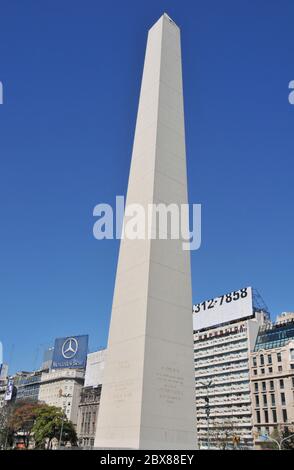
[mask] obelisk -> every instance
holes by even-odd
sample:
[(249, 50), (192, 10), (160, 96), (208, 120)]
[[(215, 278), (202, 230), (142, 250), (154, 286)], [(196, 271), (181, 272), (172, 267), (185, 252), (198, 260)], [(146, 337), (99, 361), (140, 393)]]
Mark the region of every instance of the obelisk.
[[(155, 239), (133, 240), (123, 238), (121, 242), (116, 276), (107, 354), (95, 442), (95, 448), (164, 449), (194, 449), (196, 445), (195, 388), (194, 375), (190, 252), (183, 250), (182, 240), (168, 239)], [(126, 204), (140, 204), (145, 208), (148, 204), (171, 203), (179, 205), (187, 203), (187, 183), (180, 39), (180, 29), (165, 13), (149, 30), (134, 141)]]

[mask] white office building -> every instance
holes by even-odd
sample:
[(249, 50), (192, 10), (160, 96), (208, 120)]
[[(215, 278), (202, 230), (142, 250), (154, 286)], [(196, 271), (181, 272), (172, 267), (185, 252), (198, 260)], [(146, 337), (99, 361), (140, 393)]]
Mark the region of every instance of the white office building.
[(198, 440), (200, 448), (230, 448), (234, 447), (249, 448), (253, 446), (253, 424), (250, 391), (249, 354), (254, 348), (259, 327), (267, 321), (268, 317), (267, 309), (260, 296), (249, 287), (201, 303), (193, 306), (194, 349)]
[(63, 409), (68, 419), (72, 421), (75, 426), (77, 424), (78, 412), (78, 407), (80, 399), (81, 390), (84, 383), (84, 376), (85, 374), (83, 370), (73, 369), (58, 369), (47, 372), (43, 372), (41, 376), (41, 381), (39, 391), (39, 401), (54, 406), (59, 407)]

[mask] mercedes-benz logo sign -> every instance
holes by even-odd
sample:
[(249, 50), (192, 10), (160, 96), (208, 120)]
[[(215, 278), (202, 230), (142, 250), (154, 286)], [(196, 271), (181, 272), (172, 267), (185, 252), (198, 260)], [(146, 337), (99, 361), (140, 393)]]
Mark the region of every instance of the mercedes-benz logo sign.
[(74, 338), (67, 338), (62, 347), (62, 354), (65, 359), (69, 359), (73, 358), (76, 354), (78, 350), (78, 341)]

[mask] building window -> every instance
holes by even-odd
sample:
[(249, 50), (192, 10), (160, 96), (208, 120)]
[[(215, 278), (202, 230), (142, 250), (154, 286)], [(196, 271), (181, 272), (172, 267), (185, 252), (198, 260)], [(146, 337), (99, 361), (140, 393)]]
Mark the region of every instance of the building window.
[(272, 406), (275, 406), (275, 395), (273, 394), (271, 394), (271, 402)]
[(257, 375), (257, 369), (254, 369), (253, 372), (254, 375)]
[(281, 352), (277, 353), (277, 361), (280, 362), (282, 361)]
[(253, 357), (253, 361), (252, 359), (253, 363), (253, 367), (256, 367), (257, 365), (257, 361), (256, 357)]
[(270, 382), (270, 389), (273, 390), (274, 390), (274, 382), (272, 379)]
[(282, 405), (286, 405), (285, 394), (286, 393), (281, 393), (281, 403)]
[(266, 357), (268, 357), (268, 364), (272, 364), (272, 356), (270, 354)]
[[(254, 384), (255, 392), (258, 392), (258, 382), (255, 382)], [(294, 386), (294, 378), (292, 379), (293, 383), (293, 388)]]
[(262, 355), (260, 355), (260, 366), (263, 366), (264, 364), (264, 356)]
[(265, 407), (267, 404), (267, 397), (264, 393), (263, 398), (263, 403)]
[(275, 409), (272, 409), (272, 414), (273, 422), (276, 423), (277, 421), (277, 414)]
[(259, 407), (259, 396), (257, 395), (255, 395), (255, 401), (256, 407)]
[(294, 387), (294, 377), (292, 377), (292, 387)]
[(273, 368), (271, 367), (268, 368), (268, 373), (271, 374), (273, 372)]
[(257, 423), (260, 423), (261, 421), (260, 416), (260, 412), (258, 409), (256, 412), (256, 417)]
[(263, 368), (261, 368), (261, 374), (264, 375), (265, 371), (265, 369)]
[(266, 408), (264, 411), (264, 415), (265, 423), (268, 423), (269, 422), (268, 415), (268, 411)]
[(282, 367), (280, 364), (278, 367), (278, 371), (281, 372), (282, 372)]
[(284, 389), (284, 380), (282, 379), (279, 380), (280, 388), (283, 389)]
[(287, 421), (287, 411), (288, 410), (284, 409), (282, 411), (283, 418), (283, 422), (286, 423)]
[(266, 382), (262, 382), (262, 391), (266, 391)]

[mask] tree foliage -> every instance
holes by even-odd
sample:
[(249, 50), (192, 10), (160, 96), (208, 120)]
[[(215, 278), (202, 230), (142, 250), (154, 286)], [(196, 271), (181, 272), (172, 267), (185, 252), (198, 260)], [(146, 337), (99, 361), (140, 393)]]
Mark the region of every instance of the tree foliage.
[(34, 434), (35, 443), (37, 448), (51, 448), (51, 443), (54, 438), (59, 441), (62, 429), (62, 443), (69, 442), (73, 445), (76, 445), (77, 437), (75, 429), (71, 421), (67, 419), (63, 411), (59, 407), (44, 405), (39, 411), (32, 430)]
[(68, 420), (62, 410), (59, 408), (42, 403), (27, 401), (19, 401), (19, 402), (7, 404), (0, 409), (0, 448), (12, 448), (16, 439), (20, 439), (23, 441), (25, 448), (28, 448), (31, 440), (34, 439), (36, 447), (41, 448), (51, 448), (51, 443), (54, 438), (59, 441), (62, 427), (62, 443), (70, 442), (74, 446), (77, 441), (77, 437), (75, 429), (71, 421)]
[(32, 431), (33, 426), (36, 419), (38, 415), (39, 411), (43, 406), (42, 404), (30, 401), (19, 401), (14, 406), (13, 412), (11, 416), (10, 423), (11, 428), (14, 434), (18, 433), (22, 435), (23, 441), (26, 448), (28, 448)]

